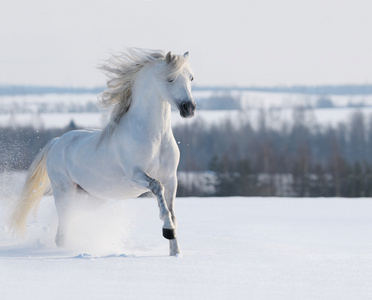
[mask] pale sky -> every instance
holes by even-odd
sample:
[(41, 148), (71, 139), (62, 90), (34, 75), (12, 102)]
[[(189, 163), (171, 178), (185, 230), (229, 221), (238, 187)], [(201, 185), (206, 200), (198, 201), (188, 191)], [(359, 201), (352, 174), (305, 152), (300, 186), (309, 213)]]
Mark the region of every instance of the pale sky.
[(372, 0), (297, 0), (187, 1), (164, 0), (142, 1), (112, 0), (65, 0), (61, 1), (45, 0), (0, 0), (0, 84), (17, 84), (71, 86), (104, 86), (106, 77), (95, 67), (109, 56), (110, 51), (121, 52), (127, 47), (137, 47), (163, 50), (181, 54), (190, 50), (190, 62), (195, 74), (195, 84), (201, 85), (250, 86), (338, 84), (372, 84)]

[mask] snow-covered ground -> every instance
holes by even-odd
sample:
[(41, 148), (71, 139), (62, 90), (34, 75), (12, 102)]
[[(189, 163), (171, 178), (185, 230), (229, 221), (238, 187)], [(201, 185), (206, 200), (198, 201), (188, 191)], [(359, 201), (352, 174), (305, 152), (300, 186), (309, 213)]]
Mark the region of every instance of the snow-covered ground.
[(0, 298), (5, 300), (14, 299), (201, 299), (372, 299), (372, 238), (370, 232), (372, 225), (372, 199), (310, 198), (178, 198), (176, 205), (179, 225), (178, 234), (183, 256), (179, 258), (168, 257), (168, 242), (161, 237), (161, 224), (155, 199), (144, 198), (109, 202), (95, 210), (81, 209), (73, 221), (69, 248), (61, 249), (56, 248), (53, 241), (56, 228), (56, 215), (52, 196), (42, 199), (37, 219), (29, 219), (28, 236), (24, 241), (14, 240), (7, 235), (6, 216), (10, 201), (14, 195), (11, 191), (12, 179), (2, 185), (0, 204)]

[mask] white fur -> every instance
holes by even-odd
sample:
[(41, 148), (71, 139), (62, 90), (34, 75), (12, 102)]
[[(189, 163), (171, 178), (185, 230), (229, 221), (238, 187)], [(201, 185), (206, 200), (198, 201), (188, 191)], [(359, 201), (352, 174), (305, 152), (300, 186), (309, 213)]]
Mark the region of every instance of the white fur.
[[(167, 59), (164, 53), (144, 51), (136, 49), (112, 60), (103, 68), (111, 79), (108, 84), (109, 88), (103, 93), (102, 102), (104, 106), (115, 105), (110, 124), (102, 130), (82, 130), (69, 132), (54, 141), (43, 154), (46, 158), (35, 163), (46, 167), (53, 191), (59, 219), (59, 224), (56, 239), (57, 245), (63, 245), (67, 217), (78, 186), (95, 198), (108, 199), (125, 199), (135, 197), (152, 190), (158, 200), (160, 216), (164, 223), (163, 228), (176, 229), (176, 219), (174, 213), (174, 202), (177, 186), (177, 178), (176, 173), (179, 161), (179, 151), (171, 129), (171, 105), (179, 109), (182, 117), (192, 117), (196, 106), (191, 94), (190, 82), (192, 75), (186, 56), (168, 54)], [(19, 213), (28, 197), (21, 197), (13, 219), (15, 225), (25, 223), (29, 209), (24, 213)], [(170, 241), (170, 255), (176, 255), (181, 253), (176, 238)]]

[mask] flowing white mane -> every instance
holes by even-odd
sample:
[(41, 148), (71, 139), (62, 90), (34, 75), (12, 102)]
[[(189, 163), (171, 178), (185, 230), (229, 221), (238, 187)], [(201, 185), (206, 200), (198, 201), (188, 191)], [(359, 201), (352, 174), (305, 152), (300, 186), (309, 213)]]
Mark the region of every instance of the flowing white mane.
[[(163, 51), (147, 50), (135, 48), (130, 48), (126, 53), (114, 54), (107, 61), (107, 62), (99, 67), (108, 77), (107, 84), (107, 88), (102, 94), (99, 100), (99, 105), (103, 108), (109, 108), (113, 107), (109, 122), (102, 131), (102, 136), (112, 133), (121, 119), (127, 112), (131, 106), (132, 98), (132, 87), (137, 74), (144, 66), (150, 63), (161, 61), (166, 59), (166, 55)], [(166, 79), (173, 79), (178, 76), (181, 72), (186, 60), (183, 56), (177, 55), (173, 55), (171, 60), (167, 65), (164, 74), (159, 74)]]

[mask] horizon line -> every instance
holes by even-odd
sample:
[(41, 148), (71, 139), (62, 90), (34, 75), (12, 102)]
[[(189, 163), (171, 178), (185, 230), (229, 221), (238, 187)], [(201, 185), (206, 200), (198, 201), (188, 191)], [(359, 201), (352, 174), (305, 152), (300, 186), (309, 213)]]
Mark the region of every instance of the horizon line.
[[(261, 86), (257, 85), (247, 86), (238, 86), (230, 85), (232, 86), (214, 85), (193, 85), (193, 91), (247, 91), (286, 93), (312, 94), (321, 95), (359, 95), (357, 94), (363, 95), (372, 94), (372, 84), (324, 84), (322, 85), (283, 85)], [(33, 85), (11, 84), (0, 84), (0, 96), (13, 95), (40, 94), (57, 93), (57, 94), (80, 93), (101, 93), (107, 88), (103, 86), (87, 87), (79, 87), (48, 85)]]

